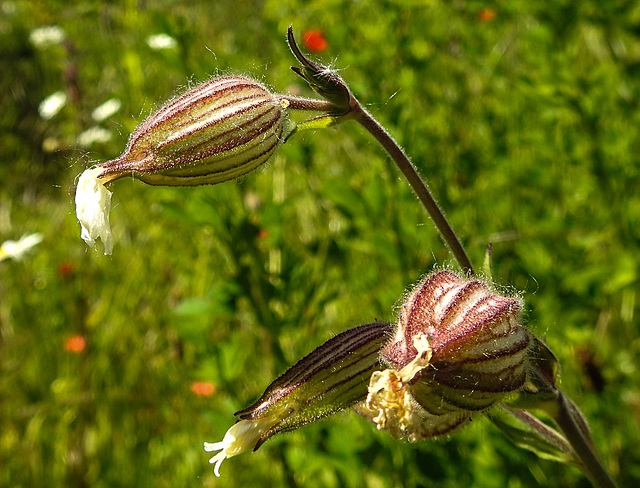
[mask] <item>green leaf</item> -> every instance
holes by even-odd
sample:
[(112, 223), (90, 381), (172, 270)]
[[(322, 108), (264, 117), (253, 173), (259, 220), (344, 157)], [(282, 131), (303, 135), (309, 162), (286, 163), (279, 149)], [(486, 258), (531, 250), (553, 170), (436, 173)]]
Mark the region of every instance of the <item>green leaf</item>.
[(324, 115), (315, 117), (299, 124), (286, 136), (285, 143), (296, 133), (307, 130), (325, 129), (336, 125), (344, 121), (344, 116), (340, 115)]
[[(563, 449), (559, 447), (537, 431), (523, 423), (519, 425), (515, 425), (504, 418), (491, 415), (490, 419), (513, 443), (519, 447), (533, 452), (541, 458), (567, 464), (579, 465), (573, 453), (570, 449)], [(545, 426), (551, 432), (566, 443), (563, 436), (552, 428)]]

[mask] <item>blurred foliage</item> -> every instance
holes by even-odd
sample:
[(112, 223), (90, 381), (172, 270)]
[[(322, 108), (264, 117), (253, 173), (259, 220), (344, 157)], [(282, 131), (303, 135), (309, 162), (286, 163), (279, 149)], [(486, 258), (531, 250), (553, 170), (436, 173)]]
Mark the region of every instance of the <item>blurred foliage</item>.
[[(485, 419), (445, 440), (412, 445), (394, 440), (351, 413), (270, 441), (256, 453), (225, 461), (219, 481), (214, 477), (201, 443), (219, 440), (233, 421), (232, 414), (255, 400), (275, 377), (321, 342), (352, 326), (378, 319), (393, 320), (398, 299), (424, 272), (453, 262), (406, 183), (369, 137), (353, 125), (294, 136), (265, 168), (237, 182), (193, 189), (149, 187), (133, 180), (114, 183), (112, 222), (116, 243), (112, 258), (88, 250), (80, 238), (73, 205), (74, 178), (89, 164), (119, 156), (131, 131), (144, 117), (184, 88), (215, 74), (248, 74), (283, 92), (310, 94), (289, 69), (293, 61), (284, 42), (286, 27), (292, 23), (299, 38), (305, 30), (321, 30), (329, 45), (318, 59), (336, 66), (357, 95), (411, 154), (479, 267), (488, 241), (493, 243), (495, 279), (509, 290), (520, 291), (527, 302), (526, 323), (545, 338), (560, 360), (562, 388), (583, 408), (608, 469), (623, 487), (640, 483), (640, 337), (638, 319), (640, 216), (639, 112), (640, 78), (640, 3), (629, 1), (511, 1), (507, 2), (386, 0), (132, 2), (2, 0), (0, 6), (0, 241), (39, 231), (46, 238), (24, 262), (0, 261), (0, 486), (152, 486), (459, 487), (589, 486), (580, 472), (516, 448)], [(41, 116), (43, 99), (60, 90), (68, 100), (58, 113)], [(104, 121), (92, 114), (99, 105), (115, 97), (122, 107)], [(43, 42), (32, 34), (49, 25), (63, 30), (63, 40)], [(148, 36), (168, 34), (174, 46), (157, 50)], [(216, 387), (210, 396), (194, 394), (192, 383), (205, 381)], [(69, 338), (82, 335), (85, 348), (64, 348)]]

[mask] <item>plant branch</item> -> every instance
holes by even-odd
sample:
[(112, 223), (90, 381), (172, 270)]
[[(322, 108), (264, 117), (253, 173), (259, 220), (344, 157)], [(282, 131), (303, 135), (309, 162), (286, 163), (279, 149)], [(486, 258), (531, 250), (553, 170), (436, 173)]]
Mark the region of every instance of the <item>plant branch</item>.
[(278, 100), (284, 101), (288, 104), (287, 108), (295, 110), (316, 111), (330, 113), (335, 112), (336, 108), (335, 105), (328, 101), (322, 100), (304, 98), (285, 95), (278, 95)]
[(466, 274), (475, 274), (472, 264), (464, 248), (429, 189), (418, 173), (415, 167), (399, 145), (380, 123), (357, 102), (350, 115), (371, 134), (386, 151), (403, 174), (411, 186), (430, 216), (445, 242), (450, 249), (459, 265)]

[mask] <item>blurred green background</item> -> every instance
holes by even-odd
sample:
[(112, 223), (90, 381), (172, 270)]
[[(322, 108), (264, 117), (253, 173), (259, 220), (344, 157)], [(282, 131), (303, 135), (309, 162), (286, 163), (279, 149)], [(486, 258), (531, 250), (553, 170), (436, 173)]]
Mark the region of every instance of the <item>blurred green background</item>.
[(231, 73), (251, 76), (282, 92), (312, 95), (288, 68), (294, 62), (284, 41), (290, 23), (300, 40), (307, 31), (320, 31), (327, 43), (317, 59), (336, 65), (361, 101), (384, 123), (413, 158), (479, 267), (488, 241), (493, 243), (495, 278), (508, 290), (519, 290), (527, 302), (526, 323), (545, 339), (561, 360), (561, 387), (584, 409), (607, 467), (623, 488), (640, 485), (640, 329), (638, 322), (640, 215), (639, 113), (640, 85), (640, 2), (514, 0), (507, 2), (398, 0), (130, 1), (0, 1), (0, 242), (38, 231), (45, 239), (22, 261), (0, 261), (0, 485), (8, 487), (62, 486), (69, 487), (295, 486), (302, 487), (585, 487), (589, 484), (577, 469), (538, 458), (515, 447), (485, 418), (447, 439), (417, 444), (396, 441), (354, 414), (345, 414), (268, 441), (258, 452), (226, 460), (217, 480), (201, 443), (220, 440), (234, 421), (233, 413), (255, 401), (271, 381), (319, 344), (347, 328), (376, 319), (393, 320), (401, 295), (425, 273), (453, 261), (409, 188), (370, 137), (350, 122), (332, 130), (295, 135), (264, 168), (238, 182), (198, 188), (154, 188), (126, 178), (115, 183), (111, 220), (116, 243), (112, 257), (90, 249), (80, 240), (73, 201), (74, 178), (89, 165), (119, 156), (135, 126), (174, 95), (211, 76)]

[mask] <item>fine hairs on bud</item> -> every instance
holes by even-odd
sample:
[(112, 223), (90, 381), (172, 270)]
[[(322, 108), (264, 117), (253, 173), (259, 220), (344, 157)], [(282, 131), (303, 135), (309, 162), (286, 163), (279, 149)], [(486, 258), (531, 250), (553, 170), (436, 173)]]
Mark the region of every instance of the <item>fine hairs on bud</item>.
[(107, 184), (121, 177), (130, 176), (152, 185), (189, 186), (219, 183), (240, 177), (255, 169), (267, 161), (282, 142), (285, 128), (285, 110), (288, 105), (258, 82), (239, 76), (229, 76), (214, 79), (199, 85), (172, 100), (146, 119), (131, 135), (124, 153), (118, 158), (89, 168), (80, 176), (76, 192), (76, 213), (82, 228), (81, 237), (93, 248), (97, 238), (103, 239), (105, 254), (111, 254), (113, 242), (109, 220), (111, 192), (106, 189)]
[(265, 162), (276, 151), (284, 136), (285, 108), (278, 97), (261, 84), (248, 78), (237, 76), (228, 76), (211, 80), (195, 87), (169, 102), (149, 117), (132, 133), (125, 151), (119, 158), (99, 165), (104, 171), (101, 176), (130, 174), (135, 178), (153, 185), (187, 186), (218, 183), (234, 179), (251, 171)]
[(388, 430), (396, 437), (403, 436), (413, 441), (445, 434), (469, 421), (473, 416), (486, 410), (509, 394), (522, 388), (526, 381), (528, 352), (531, 340), (530, 334), (520, 323), (521, 300), (494, 293), (486, 283), (477, 279), (464, 279), (449, 271), (437, 271), (424, 278), (405, 298), (400, 310), (393, 339), (382, 349), (381, 358), (391, 367), (371, 380), (366, 406), (360, 409), (360, 413), (374, 421), (380, 429)]

